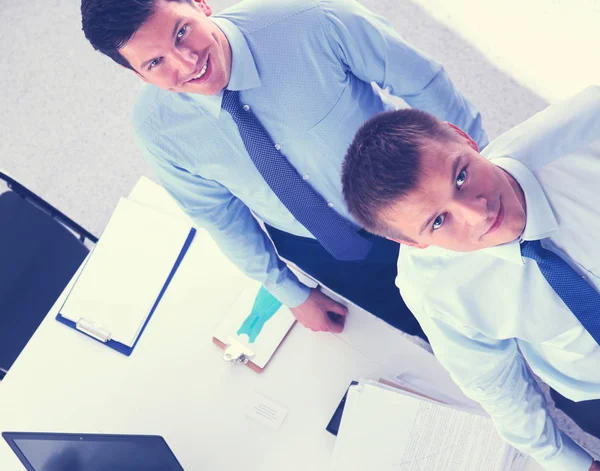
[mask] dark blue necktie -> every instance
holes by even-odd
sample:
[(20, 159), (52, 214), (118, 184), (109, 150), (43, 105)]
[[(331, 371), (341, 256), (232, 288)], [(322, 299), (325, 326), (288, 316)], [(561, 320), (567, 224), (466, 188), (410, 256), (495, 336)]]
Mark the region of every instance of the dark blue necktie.
[(359, 234), (355, 228), (334, 210), (328, 204), (298, 173), (272, 140), (248, 106), (242, 107), (239, 100), (239, 92), (225, 90), (221, 107), (230, 114), (236, 124), (245, 147), (251, 159), (267, 184), (292, 215), (314, 236), (329, 253), (339, 260), (360, 260), (365, 258), (371, 247), (372, 243)]
[(600, 294), (581, 276), (577, 274), (575, 270), (558, 255), (542, 247), (541, 242), (537, 241), (528, 241), (521, 244), (521, 252), (523, 256), (536, 261), (541, 272), (550, 285), (598, 344), (600, 344)]

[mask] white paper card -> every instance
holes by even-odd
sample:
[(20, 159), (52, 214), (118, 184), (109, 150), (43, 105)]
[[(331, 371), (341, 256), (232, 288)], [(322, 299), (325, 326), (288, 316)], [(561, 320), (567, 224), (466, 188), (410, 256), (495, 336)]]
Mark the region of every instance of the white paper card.
[(111, 334), (111, 338), (128, 346), (132, 346), (171, 272), (189, 234), (191, 226), (185, 222), (123, 198), (119, 202), (99, 241), (95, 247), (60, 312), (62, 316), (75, 322), (83, 318), (89, 322), (100, 326)]
[(256, 392), (251, 395), (248, 409), (246, 413), (247, 416), (261, 423), (274, 430), (279, 430), (289, 410), (259, 393)]

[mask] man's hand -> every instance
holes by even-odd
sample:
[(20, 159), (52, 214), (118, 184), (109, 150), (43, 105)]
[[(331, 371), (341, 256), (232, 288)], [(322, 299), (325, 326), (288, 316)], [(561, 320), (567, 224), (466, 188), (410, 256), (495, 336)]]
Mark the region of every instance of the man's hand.
[(594, 461), (591, 466), (589, 470), (590, 471), (600, 471), (600, 462), (596, 461)]
[[(315, 289), (311, 289), (309, 296), (303, 304), (291, 309), (292, 313), (303, 326), (308, 328), (315, 332), (320, 331), (338, 333), (342, 331), (344, 327), (345, 318), (347, 311), (346, 307), (334, 301), (326, 295)], [(337, 318), (334, 322), (330, 317)], [(331, 317), (327, 313), (332, 313)]]

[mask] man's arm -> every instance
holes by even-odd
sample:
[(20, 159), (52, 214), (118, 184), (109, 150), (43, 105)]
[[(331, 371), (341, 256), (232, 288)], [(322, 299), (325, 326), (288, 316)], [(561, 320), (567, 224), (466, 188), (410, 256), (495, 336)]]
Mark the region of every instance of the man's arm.
[(442, 65), (415, 49), (403, 40), (390, 23), (354, 1), (344, 0), (322, 0), (321, 4), (331, 47), (338, 58), (355, 76), (364, 81), (377, 83), (380, 87), (403, 99), (411, 106), (433, 114), (443, 121), (448, 121), (456, 125), (469, 134), (478, 144), (481, 150), (489, 141), (482, 126), (480, 113), (452, 84)]
[(314, 331), (342, 332), (343, 322), (334, 322), (327, 313), (331, 312), (344, 316), (347, 309), (315, 289), (310, 289), (299, 281), (292, 271), (280, 260), (271, 242), (256, 220), (247, 206), (222, 185), (217, 182), (205, 179), (176, 166), (162, 158), (150, 153), (139, 140), (138, 143), (159, 181), (197, 225), (207, 230), (227, 257), (248, 276), (262, 283), (279, 301), (288, 306), (301, 324)]
[(513, 446), (537, 460), (548, 471), (586, 471), (593, 469), (591, 456), (560, 431), (549, 414), (544, 397), (528, 370), (518, 349), (515, 339), (497, 340), (491, 339), (464, 326), (455, 326), (440, 320), (439, 316), (422, 315), (418, 317), (437, 357), (466, 395), (479, 402), (491, 416), (501, 436)]

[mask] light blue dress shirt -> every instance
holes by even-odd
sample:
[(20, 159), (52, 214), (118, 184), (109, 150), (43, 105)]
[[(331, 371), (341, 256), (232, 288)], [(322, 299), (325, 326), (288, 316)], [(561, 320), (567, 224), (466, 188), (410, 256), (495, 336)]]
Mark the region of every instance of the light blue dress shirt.
[[(404, 300), (419, 321), (441, 363), (448, 369), (455, 381), (468, 396), (480, 402), (493, 419), (501, 435), (514, 446), (531, 455), (549, 471), (588, 471), (592, 461), (591, 456), (559, 430), (548, 413), (544, 398), (528, 370), (525, 361), (536, 374), (560, 394), (574, 401), (600, 399), (600, 347), (549, 285), (534, 261), (521, 256), (519, 239), (509, 243), (469, 253), (459, 253), (437, 247), (422, 249), (404, 246), (400, 250), (397, 282)], [(552, 106), (491, 142), (482, 154), (515, 178), (525, 193), (527, 218), (522, 240), (541, 240), (544, 247), (557, 253), (596, 289), (600, 291), (600, 155), (600, 87), (591, 87), (572, 98)]]
[[(442, 66), (405, 43), (388, 22), (351, 0), (249, 0), (232, 7), (212, 19), (229, 39), (232, 51), (232, 72), (228, 89), (239, 90), (242, 103), (249, 105), (270, 135), (305, 180), (343, 216), (353, 222), (344, 205), (340, 182), (341, 165), (346, 151), (358, 127), (372, 115), (393, 108), (372, 86), (372, 82), (402, 98), (411, 106), (425, 110), (457, 125), (467, 132), (482, 146), (487, 143), (479, 113), (452, 85)], [(200, 227), (206, 228), (229, 258), (249, 276), (259, 281), (284, 304), (294, 308), (306, 299), (309, 291), (278, 258), (272, 244), (253, 216), (272, 226), (294, 235), (312, 237), (275, 196), (254, 166), (245, 149), (236, 126), (229, 114), (221, 110), (222, 93), (212, 96), (173, 93), (146, 84), (140, 93), (132, 117), (137, 142), (159, 181)]]

